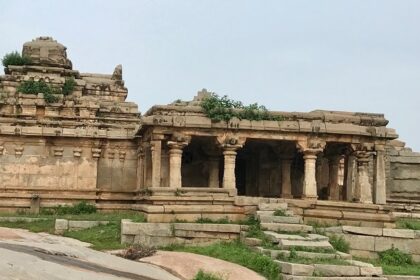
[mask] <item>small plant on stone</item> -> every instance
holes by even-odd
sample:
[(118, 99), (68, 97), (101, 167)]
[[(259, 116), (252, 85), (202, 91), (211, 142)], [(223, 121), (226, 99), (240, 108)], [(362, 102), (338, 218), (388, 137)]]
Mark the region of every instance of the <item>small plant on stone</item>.
[(131, 260), (136, 260), (154, 255), (156, 253), (156, 249), (154, 248), (143, 246), (139, 244), (134, 244), (122, 252), (117, 254), (118, 256)]
[(288, 216), (286, 212), (286, 210), (282, 209), (277, 209), (275, 210), (273, 215), (276, 216)]
[(350, 245), (349, 244), (342, 236), (332, 235), (329, 239), (330, 244), (334, 247), (334, 249), (341, 252), (348, 253), (350, 249)]
[(413, 264), (413, 260), (412, 256), (399, 250), (398, 248), (394, 248), (394, 245), (392, 248), (385, 251), (379, 253), (379, 255), (381, 263), (388, 265), (392, 265), (396, 266), (403, 265), (411, 265)]
[(181, 196), (181, 195), (186, 193), (187, 192), (181, 189), (176, 189), (174, 193), (175, 196)]
[(2, 60), (2, 63), (4, 67), (8, 67), (10, 65), (15, 65), (19, 66), (23, 65), (27, 65), (31, 63), (31, 59), (30, 58), (26, 56), (22, 56), (16, 51), (15, 51), (5, 55)]
[(71, 94), (74, 90), (75, 86), (77, 85), (75, 79), (72, 77), (68, 78), (66, 78), (64, 83), (62, 87), (62, 94), (66, 96), (67, 95)]

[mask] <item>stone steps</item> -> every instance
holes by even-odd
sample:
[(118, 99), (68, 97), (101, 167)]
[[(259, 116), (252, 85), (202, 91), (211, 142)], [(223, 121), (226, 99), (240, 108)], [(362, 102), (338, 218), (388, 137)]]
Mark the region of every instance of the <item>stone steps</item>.
[[(275, 211), (267, 210), (259, 210), (256, 212), (257, 216), (263, 216), (261, 215), (270, 216), (274, 216)], [(290, 210), (286, 210), (284, 211), (285, 215), (286, 216), (294, 216), (294, 212)]]
[(270, 216), (262, 215), (257, 217), (259, 219), (261, 223), (273, 223), (292, 224), (302, 224), (302, 217), (296, 216)]
[[(281, 274), (283, 278), (281, 279), (286, 280), (327, 280), (325, 279), (332, 280), (388, 280), (388, 278), (384, 277), (361, 277), (363, 276), (355, 277), (325, 277), (305, 276), (298, 276), (283, 274)], [(411, 278), (414, 279), (418, 279), (416, 278)]]
[(260, 203), (258, 204), (258, 208), (259, 210), (268, 211), (274, 211), (279, 209), (286, 210), (287, 210), (288, 206), (289, 205), (285, 202), (283, 203)]
[(330, 239), (327, 237), (322, 235), (314, 234), (301, 235), (291, 234), (286, 234), (278, 233), (271, 231), (264, 231), (264, 234), (270, 238), (274, 243), (278, 243), (281, 240), (295, 240), (316, 241), (327, 241)]
[[(315, 259), (351, 259), (351, 255), (347, 254), (343, 255), (338, 253), (320, 253), (312, 252), (298, 251), (293, 252), (300, 258)], [(289, 257), (290, 253), (290, 251), (286, 250), (279, 250), (267, 249), (260, 247), (255, 248), (261, 253), (269, 256), (274, 259), (275, 259), (280, 255), (282, 255), (286, 257)]]
[(310, 226), (302, 224), (297, 224), (277, 223), (261, 223), (261, 228), (264, 230), (274, 231), (289, 232), (304, 232), (306, 233), (314, 231), (312, 226)]
[(289, 249), (295, 247), (302, 247), (314, 249), (329, 249), (333, 250), (333, 248), (331, 244), (327, 241), (323, 240), (319, 241), (305, 240), (293, 240), (281, 239), (278, 244), (279, 248), (284, 249)]
[(348, 277), (356, 279), (360, 279), (362, 277), (378, 277), (382, 276), (382, 267), (375, 267), (372, 265), (365, 263), (358, 262), (362, 266), (352, 265), (350, 260), (348, 265), (341, 265), (319, 264), (305, 264), (293, 263), (282, 261), (274, 260), (274, 262), (278, 264), (281, 269), (282, 273), (286, 275), (301, 276), (307, 276), (312, 277), (316, 276), (326, 279), (330, 279), (333, 277), (348, 279)]

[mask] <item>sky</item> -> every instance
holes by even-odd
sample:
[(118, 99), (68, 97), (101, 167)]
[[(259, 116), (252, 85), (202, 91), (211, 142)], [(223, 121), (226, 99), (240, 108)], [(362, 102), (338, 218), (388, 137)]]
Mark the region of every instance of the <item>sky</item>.
[(166, 104), (178, 99), (189, 100), (202, 88), (247, 103), (257, 102), (273, 110), (288, 111), (310, 111), (315, 109), (383, 113), (390, 122), (388, 126), (396, 129), (402, 141), (415, 150), (420, 150), (420, 1), (398, 0), (306, 0), (274, 1), (220, 0), (143, 0), (93, 1), (89, 0), (55, 1), (20, 1), (0, 0), (0, 56), (15, 50), (21, 51), (23, 43), (40, 36), (51, 36), (66, 46), (74, 69), (84, 72), (111, 74), (117, 64), (123, 64), (123, 76), (129, 91), (128, 100), (136, 102), (142, 114), (154, 104)]

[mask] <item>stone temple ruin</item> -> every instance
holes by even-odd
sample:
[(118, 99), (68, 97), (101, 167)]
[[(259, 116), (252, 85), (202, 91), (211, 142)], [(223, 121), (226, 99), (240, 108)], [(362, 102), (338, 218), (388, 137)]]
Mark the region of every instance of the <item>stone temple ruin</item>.
[[(210, 94), (205, 90), (200, 91), (193, 101), (154, 106), (143, 115), (139, 113), (137, 105), (126, 101), (128, 91), (124, 84), (121, 65), (116, 67), (113, 74), (85, 74), (73, 69), (64, 46), (49, 37), (41, 37), (24, 44), (22, 54), (32, 59), (29, 65), (8, 65), (0, 79), (0, 207), (4, 210), (29, 208), (33, 200), (39, 200), (42, 208), (83, 200), (92, 201), (102, 210), (131, 209), (143, 212), (150, 221), (195, 220), (199, 218), (228, 218), (236, 221), (255, 210), (258, 203), (286, 201), (306, 218), (385, 224), (392, 221), (394, 211), (407, 214), (420, 213), (420, 155), (405, 147), (382, 114), (340, 112), (316, 110), (308, 113), (286, 112), (270, 112), (276, 116), (281, 116), (281, 120), (255, 121), (234, 118), (227, 122), (214, 122), (204, 114), (199, 102)], [(70, 94), (55, 93), (53, 102), (46, 102), (45, 93), (29, 94), (19, 92), (18, 87), (26, 81), (42, 81), (54, 87), (62, 87), (68, 78), (73, 78), (76, 84)], [(336, 215), (331, 214), (334, 209), (340, 212)]]

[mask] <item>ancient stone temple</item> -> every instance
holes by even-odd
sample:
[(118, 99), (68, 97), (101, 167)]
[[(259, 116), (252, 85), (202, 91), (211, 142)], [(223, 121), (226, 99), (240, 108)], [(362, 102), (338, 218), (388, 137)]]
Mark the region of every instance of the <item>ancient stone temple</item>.
[[(307, 113), (285, 112), (269, 112), (279, 120), (252, 121), (238, 118), (216, 122), (207, 117), (199, 103), (211, 93), (202, 89), (191, 102), (178, 101), (168, 105), (154, 106), (141, 117), (136, 104), (126, 101), (127, 93), (122, 76), (122, 66), (117, 66), (112, 74), (85, 74), (73, 69), (64, 46), (49, 37), (41, 37), (24, 44), (22, 55), (30, 58), (30, 63), (23, 65), (7, 65), (4, 76), (0, 76), (0, 207), (7, 209), (27, 208), (34, 197), (40, 198), (42, 208), (82, 200), (94, 201), (100, 209), (132, 209), (144, 212), (150, 220), (193, 219), (200, 217), (217, 217), (242, 218), (260, 199), (293, 201), (298, 207), (302, 202), (310, 208), (333, 206), (350, 208), (365, 207), (379, 213), (386, 210), (384, 205), (396, 205), (400, 203), (420, 203), (420, 155), (405, 147), (394, 130), (387, 127), (388, 121), (380, 114), (340, 112), (318, 110)], [(33, 87), (40, 84), (44, 87), (34, 94)]]

